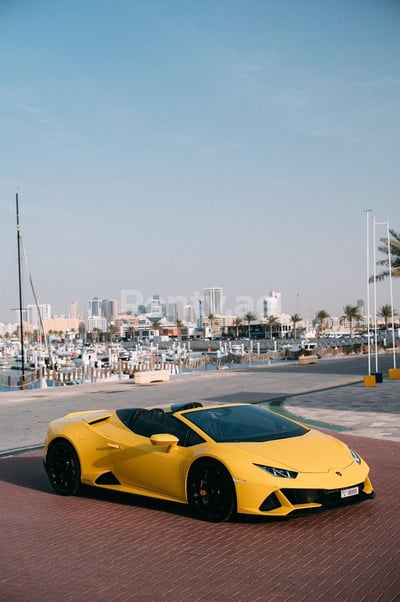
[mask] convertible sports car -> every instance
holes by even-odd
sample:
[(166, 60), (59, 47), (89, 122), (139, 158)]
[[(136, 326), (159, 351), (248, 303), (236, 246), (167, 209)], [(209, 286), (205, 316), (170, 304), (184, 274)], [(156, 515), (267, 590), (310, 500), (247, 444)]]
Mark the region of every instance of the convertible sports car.
[(369, 467), (359, 455), (338, 439), (276, 414), (262, 407), (250, 404), (233, 404), (202, 406), (199, 402), (146, 409), (126, 409), (74, 412), (50, 423), (45, 446), (44, 464), (52, 487), (60, 495), (75, 495), (81, 484), (189, 504), (203, 519), (215, 522), (228, 520), (235, 512), (251, 515), (281, 517), (306, 510), (334, 506), (373, 497), (374, 491), (369, 476)]

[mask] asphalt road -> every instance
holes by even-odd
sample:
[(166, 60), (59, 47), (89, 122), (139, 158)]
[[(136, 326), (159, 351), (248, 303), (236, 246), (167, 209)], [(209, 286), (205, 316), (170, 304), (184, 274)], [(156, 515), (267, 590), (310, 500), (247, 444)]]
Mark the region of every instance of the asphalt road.
[[(317, 364), (301, 366), (295, 362), (241, 369), (189, 373), (173, 376), (169, 382), (146, 386), (134, 385), (132, 380), (116, 380), (72, 387), (61, 387), (4, 393), (0, 393), (0, 454), (8, 453), (14, 450), (33, 448), (43, 445), (48, 422), (69, 412), (81, 410), (126, 407), (148, 407), (153, 405), (188, 401), (269, 403), (276, 399), (292, 412), (296, 406), (298, 417), (319, 420), (321, 411), (331, 412), (328, 420), (321, 420), (331, 425), (340, 424), (340, 415), (352, 420), (352, 427), (356, 432), (361, 410), (384, 413), (400, 437), (399, 415), (400, 381), (387, 380), (388, 369), (393, 366), (393, 358), (382, 355), (379, 359), (379, 370), (384, 374), (383, 383), (369, 389), (363, 386), (363, 378), (368, 372), (367, 356), (322, 360)], [(301, 414), (301, 408), (309, 409), (314, 404), (312, 416)], [(397, 440), (396, 432), (388, 438)], [(364, 430), (361, 434), (369, 436), (369, 432)], [(383, 394), (387, 402), (382, 403)], [(397, 366), (400, 359), (397, 354)]]

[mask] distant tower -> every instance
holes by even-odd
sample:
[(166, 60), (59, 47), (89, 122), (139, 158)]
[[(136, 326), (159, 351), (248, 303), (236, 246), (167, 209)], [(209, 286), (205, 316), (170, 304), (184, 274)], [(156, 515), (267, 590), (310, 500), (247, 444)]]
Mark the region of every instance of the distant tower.
[(280, 292), (272, 291), (268, 294), (270, 295), (264, 298), (264, 318), (267, 318), (271, 316), (279, 317), (282, 313), (281, 294)]
[(199, 299), (199, 328), (203, 328), (203, 316), (202, 301), (203, 300)]
[(191, 324), (195, 323), (195, 312), (192, 303), (189, 303), (185, 305), (184, 310), (184, 322)]
[(69, 317), (72, 319), (77, 319), (78, 317), (78, 302), (76, 301), (74, 301), (70, 303), (69, 310)]
[(102, 302), (99, 298), (95, 297), (89, 300), (89, 314), (92, 316), (101, 317), (102, 315)]
[(213, 287), (209, 288), (205, 288), (203, 296), (204, 296), (204, 314), (207, 316), (211, 314), (217, 315), (221, 315), (223, 312), (223, 289), (219, 287)]

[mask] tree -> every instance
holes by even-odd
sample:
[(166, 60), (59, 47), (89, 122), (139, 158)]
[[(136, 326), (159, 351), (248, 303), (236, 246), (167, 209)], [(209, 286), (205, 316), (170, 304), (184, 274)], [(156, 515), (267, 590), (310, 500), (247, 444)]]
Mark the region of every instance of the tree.
[(84, 343), (85, 341), (86, 343), (86, 326), (84, 322), (80, 322), (79, 324), (78, 331), (80, 336)]
[[(400, 232), (391, 229), (389, 230), (390, 236), (390, 254), (391, 272), (393, 277), (400, 277)], [(377, 261), (377, 266), (383, 267), (383, 271), (375, 277), (377, 281), (382, 280), (390, 275), (389, 262), (389, 246), (387, 237), (380, 238), (380, 245), (377, 249), (388, 258)], [(374, 281), (374, 277), (370, 277), (370, 281)]]
[(265, 322), (268, 325), (269, 335), (270, 340), (272, 340), (273, 336), (273, 329), (274, 327), (279, 325), (279, 320), (276, 316), (270, 315)]
[(291, 321), (293, 325), (294, 339), (296, 339), (297, 335), (297, 323), (302, 321), (302, 316), (297, 313), (295, 313), (295, 314), (291, 316)]
[(184, 322), (182, 320), (178, 319), (177, 319), (175, 323), (176, 323), (177, 328), (178, 332), (178, 340), (181, 340), (182, 336), (182, 330), (184, 326)]
[(152, 327), (154, 331), (159, 331), (161, 329), (162, 325), (160, 320), (157, 320), (152, 323)]
[(242, 324), (242, 320), (240, 317), (236, 317), (233, 322), (233, 323), (235, 327), (235, 334), (236, 338), (239, 338), (239, 329)]
[(385, 325), (385, 330), (388, 331), (388, 325), (389, 319), (392, 319), (392, 316), (396, 316), (398, 315), (396, 310), (391, 311), (393, 310), (392, 309), (391, 305), (383, 305), (378, 312), (378, 316), (384, 319)]
[(250, 311), (245, 314), (244, 319), (246, 320), (248, 327), (248, 333), (249, 339), (251, 338), (250, 331), (250, 323), (256, 319), (256, 315), (252, 312), (251, 313)]
[(328, 313), (325, 310), (321, 309), (316, 314), (316, 320), (318, 320), (319, 324), (319, 328), (322, 332), (324, 330), (325, 326), (325, 320), (329, 317), (330, 317)]
[(102, 332), (101, 328), (95, 327), (94, 326), (92, 333), (92, 337), (94, 334), (94, 338), (93, 336), (95, 342), (98, 342), (101, 334)]
[(108, 327), (110, 335), (111, 341), (112, 342), (115, 338), (115, 337), (120, 330), (120, 329), (117, 325), (113, 324), (109, 324), (109, 327)]
[(128, 332), (127, 333), (129, 340), (133, 340), (134, 339), (135, 331), (135, 327), (133, 325), (129, 325), (126, 332)]
[(360, 308), (356, 306), (348, 305), (347, 305), (343, 308), (344, 316), (349, 322), (350, 324), (350, 336), (352, 339), (353, 333), (353, 327), (354, 321), (356, 321), (362, 319), (362, 316), (360, 312)]
[(208, 316), (208, 320), (210, 321), (211, 339), (212, 341), (213, 337), (213, 326), (215, 318), (215, 315), (212, 313), (211, 312)]

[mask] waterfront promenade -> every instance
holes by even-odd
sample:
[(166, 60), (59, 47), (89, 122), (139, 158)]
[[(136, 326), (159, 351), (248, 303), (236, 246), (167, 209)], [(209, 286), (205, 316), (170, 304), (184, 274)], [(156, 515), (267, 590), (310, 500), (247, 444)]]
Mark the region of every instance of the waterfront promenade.
[[(258, 602), (306, 602), (340, 600), (344, 602), (394, 602), (400, 599), (400, 567), (398, 505), (400, 486), (400, 380), (388, 380), (389, 358), (379, 358), (384, 381), (373, 387), (364, 387), (363, 380), (367, 366), (365, 357), (321, 361), (318, 365), (302, 366), (294, 363), (241, 370), (223, 370), (173, 376), (169, 382), (146, 386), (133, 385), (132, 380), (103, 382), (91, 385), (5, 393), (0, 394), (0, 526), (2, 533), (0, 544), (0, 600), (7, 602), (74, 602), (82, 597), (89, 602), (127, 601)], [(243, 516), (227, 524), (209, 524), (199, 520), (184, 506), (97, 490), (85, 491), (77, 497), (62, 498), (52, 492), (42, 465), (41, 450), (48, 420), (79, 409), (145, 406), (185, 400), (269, 403), (332, 432), (357, 450), (369, 463), (377, 498), (362, 503), (287, 520), (250, 519)]]
[(277, 407), (284, 408), (299, 419), (333, 427), (343, 427), (350, 433), (396, 441), (400, 441), (400, 380), (387, 380), (386, 375), (393, 359), (386, 356), (379, 358), (379, 368), (384, 376), (383, 381), (374, 387), (363, 387), (363, 377), (367, 372), (367, 361), (365, 355), (352, 358), (332, 359), (321, 360), (317, 365), (301, 366), (294, 362), (243, 369), (226, 370), (186, 373), (172, 376), (170, 381), (149, 386), (136, 386), (131, 379), (103, 381), (92, 384), (0, 393), (0, 453), (43, 445), (48, 422), (69, 412), (90, 409), (111, 409), (119, 407), (141, 407), (187, 401), (273, 403)]

